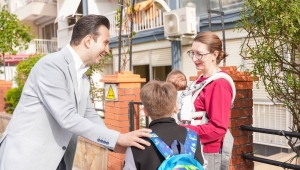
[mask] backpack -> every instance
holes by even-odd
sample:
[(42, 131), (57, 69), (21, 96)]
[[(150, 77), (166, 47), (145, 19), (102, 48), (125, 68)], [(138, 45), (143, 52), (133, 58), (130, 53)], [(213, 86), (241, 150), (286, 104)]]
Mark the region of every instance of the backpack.
[[(235, 99), (236, 91), (236, 89), (233, 81), (231, 77), (227, 74), (223, 72), (218, 72), (202, 82), (198, 84), (196, 84), (196, 83), (198, 79), (193, 82), (192, 83), (188, 88), (188, 89), (183, 91), (180, 97), (182, 98), (181, 100), (185, 97), (189, 95), (193, 95), (188, 97), (192, 98), (190, 99), (193, 104), (195, 100), (204, 87), (211, 82), (217, 79), (222, 78), (228, 81), (232, 88), (233, 96), (232, 100), (231, 101), (231, 109), (233, 108), (233, 104)], [(227, 170), (231, 156), (233, 145), (234, 139), (232, 135), (228, 129), (223, 139), (222, 154), (221, 152), (222, 157), (221, 164), (221, 169), (223, 170)], [(184, 117), (189, 117), (189, 121), (190, 119), (192, 125), (201, 124), (205, 124), (209, 121), (206, 115), (206, 111), (200, 111), (196, 112), (194, 107), (192, 107), (190, 111), (190, 115)], [(197, 122), (193, 119), (197, 117), (202, 117), (202, 119)], [(181, 122), (181, 109), (178, 114), (178, 118)], [(186, 110), (185, 113), (187, 113)]]
[(187, 129), (187, 133), (184, 145), (179, 141), (178, 140), (174, 140), (170, 147), (163, 141), (153, 132), (149, 133), (153, 136), (149, 138), (159, 151), (165, 159), (162, 163), (158, 168), (158, 170), (204, 170), (203, 166), (195, 159), (194, 158), (195, 152), (198, 144), (197, 143), (197, 136), (198, 136), (194, 131)]

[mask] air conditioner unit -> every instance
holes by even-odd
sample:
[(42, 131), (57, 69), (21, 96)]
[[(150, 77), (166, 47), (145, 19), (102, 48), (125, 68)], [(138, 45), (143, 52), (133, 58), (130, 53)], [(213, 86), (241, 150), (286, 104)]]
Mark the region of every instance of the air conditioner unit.
[(195, 7), (186, 7), (168, 12), (164, 12), (163, 14), (164, 24), (164, 36), (168, 38), (168, 37), (189, 36), (193, 37), (197, 34), (197, 30), (196, 11)]

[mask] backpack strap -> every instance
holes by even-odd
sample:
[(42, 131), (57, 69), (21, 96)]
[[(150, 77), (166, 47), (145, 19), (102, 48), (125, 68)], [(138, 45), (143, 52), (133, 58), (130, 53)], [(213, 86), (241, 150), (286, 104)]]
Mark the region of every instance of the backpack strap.
[[(195, 91), (192, 98), (192, 102), (194, 102), (197, 97), (204, 87), (211, 82), (217, 79), (222, 78), (228, 81), (232, 88), (233, 96), (233, 97), (231, 101), (232, 105), (231, 108), (233, 108), (233, 104), (235, 99), (236, 93), (236, 89), (233, 81), (231, 77), (227, 74), (223, 72), (219, 72), (211, 76), (210, 77), (199, 84), (194, 84), (191, 88), (190, 86), (190, 90), (186, 91), (183, 92), (184, 95), (188, 94), (188, 95)], [(199, 77), (201, 77), (200, 75)]]
[(173, 152), (173, 151), (165, 142), (161, 140), (162, 139), (158, 137), (154, 132), (150, 132), (151, 136), (150, 138), (149, 138), (159, 151), (165, 159), (168, 159), (174, 155)]
[[(191, 99), (191, 103), (194, 103), (199, 94), (203, 89), (206, 85), (215, 80), (221, 78), (225, 79), (231, 85), (232, 89), (233, 96), (231, 102), (231, 108), (233, 108), (234, 100), (235, 100), (236, 90), (234, 83), (231, 77), (227, 74), (223, 72), (219, 72), (211, 76), (202, 82), (198, 84), (196, 84), (197, 81), (201, 76), (198, 77), (197, 80), (193, 81), (187, 89), (183, 91), (180, 97), (182, 102), (182, 98), (186, 97), (184, 96), (192, 95)], [(196, 112), (194, 106), (189, 117), (191, 118), (188, 120), (193, 120), (193, 118), (200, 117), (202, 117), (201, 124), (207, 123), (208, 119), (206, 117), (206, 112), (204, 111)], [(179, 113), (178, 116), (179, 120), (181, 120), (181, 113)], [(200, 123), (199, 121), (197, 124)], [(180, 102), (181, 104), (183, 103), (181, 102)]]
[(187, 128), (185, 129), (187, 129), (187, 133), (184, 145), (185, 149), (185, 153), (189, 155), (193, 158), (194, 158), (196, 149), (198, 144), (197, 141), (197, 135), (198, 137), (197, 133), (192, 130), (191, 130)]

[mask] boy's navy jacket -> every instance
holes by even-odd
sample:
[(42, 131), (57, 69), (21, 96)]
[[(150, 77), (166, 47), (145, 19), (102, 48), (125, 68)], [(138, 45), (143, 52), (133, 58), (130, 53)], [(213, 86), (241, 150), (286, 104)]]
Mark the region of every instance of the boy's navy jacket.
[[(155, 145), (147, 138), (143, 138), (150, 142), (151, 146), (145, 148), (145, 150), (141, 150), (137, 148), (133, 147), (128, 147), (126, 152), (125, 163), (123, 170), (135, 170), (133, 169), (142, 170), (156, 170), (165, 159), (157, 149)], [(174, 118), (162, 118), (160, 119), (154, 120), (150, 123), (149, 128), (159, 136), (166, 144), (170, 146), (173, 141), (177, 139), (182, 143), (184, 143), (186, 138), (187, 132), (186, 128), (181, 126), (176, 123)], [(198, 143), (195, 154), (195, 159), (199, 161), (203, 166), (204, 162), (203, 155), (199, 139), (197, 136), (197, 141)]]

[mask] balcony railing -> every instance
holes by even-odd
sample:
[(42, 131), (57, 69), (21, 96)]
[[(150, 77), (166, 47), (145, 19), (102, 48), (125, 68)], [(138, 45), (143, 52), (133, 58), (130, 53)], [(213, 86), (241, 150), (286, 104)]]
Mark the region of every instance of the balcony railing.
[[(155, 8), (156, 7), (152, 7), (147, 10), (143, 11), (138, 11), (134, 14), (133, 19), (133, 31), (136, 32), (153, 29), (155, 28), (162, 27), (163, 25), (163, 15), (162, 11)], [(106, 14), (105, 16), (109, 19), (110, 23), (110, 33), (111, 37), (114, 37), (119, 35), (119, 27), (117, 27), (117, 23), (116, 12), (117, 11)], [(129, 22), (124, 22), (122, 26), (122, 34), (127, 35), (130, 31), (130, 27), (131, 23)], [(123, 14), (124, 14), (127, 10), (124, 10)]]
[[(5, 80), (12, 81), (15, 75), (16, 68), (15, 65), (21, 61), (25, 60), (32, 54), (44, 54), (51, 53), (57, 51), (57, 40), (34, 39), (33, 39), (29, 44), (27, 50), (19, 51), (18, 54), (14, 55), (5, 55), (5, 66), (0, 66), (0, 70), (4, 71), (4, 74), (0, 74), (0, 80)], [(15, 82), (13, 82), (13, 86), (15, 87), (16, 86)]]
[(52, 40), (38, 39), (34, 39), (29, 43), (28, 48), (28, 49), (24, 51), (20, 51), (19, 53), (28, 54), (46, 54), (58, 51), (57, 40)]
[(13, 12), (23, 7), (32, 2), (36, 2), (51, 3), (56, 4), (57, 1), (55, 0), (8, 0), (8, 6), (10, 10), (10, 12)]

